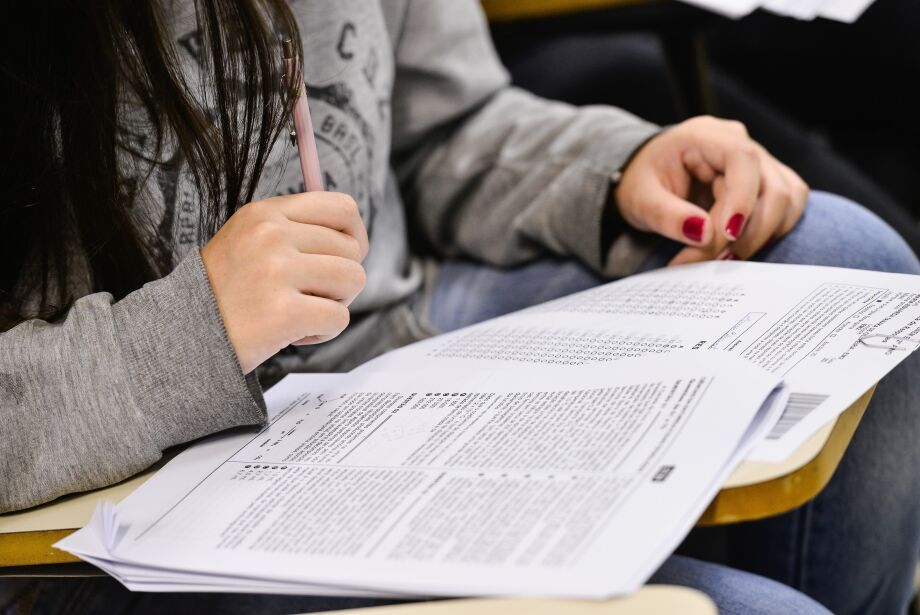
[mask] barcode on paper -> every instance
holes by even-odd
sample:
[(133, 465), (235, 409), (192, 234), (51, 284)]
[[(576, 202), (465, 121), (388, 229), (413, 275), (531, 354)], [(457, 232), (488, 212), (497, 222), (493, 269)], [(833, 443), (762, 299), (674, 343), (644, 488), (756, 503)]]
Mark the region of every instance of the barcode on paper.
[(768, 440), (776, 440), (781, 438), (791, 429), (796, 425), (829, 397), (828, 395), (804, 393), (790, 393), (788, 402), (780, 418), (767, 437)]

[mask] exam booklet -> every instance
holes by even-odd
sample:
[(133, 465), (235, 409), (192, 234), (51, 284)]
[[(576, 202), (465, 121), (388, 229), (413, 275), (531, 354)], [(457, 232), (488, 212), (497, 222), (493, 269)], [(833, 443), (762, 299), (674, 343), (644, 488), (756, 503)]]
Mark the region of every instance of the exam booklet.
[(574, 367), (510, 363), (506, 365), (288, 376), (266, 394), (270, 421), (263, 429), (234, 431), (201, 441), (176, 457), (118, 506), (101, 506), (88, 526), (55, 545), (105, 570), (131, 589), (151, 591), (218, 591), (402, 597), (496, 595), (602, 598), (636, 591), (682, 540), (733, 468), (774, 425), (788, 397), (778, 376), (733, 354), (682, 352)]
[(920, 276), (826, 267), (715, 261), (693, 265), (660, 269), (601, 286), (396, 350), (362, 366), (359, 370), (413, 370), (423, 367), (449, 371), (470, 367), (520, 365), (588, 366), (635, 357), (681, 351), (735, 354), (783, 379), (791, 390), (782, 419), (749, 456), (751, 461), (782, 462), (826, 423), (834, 419), (920, 345)]

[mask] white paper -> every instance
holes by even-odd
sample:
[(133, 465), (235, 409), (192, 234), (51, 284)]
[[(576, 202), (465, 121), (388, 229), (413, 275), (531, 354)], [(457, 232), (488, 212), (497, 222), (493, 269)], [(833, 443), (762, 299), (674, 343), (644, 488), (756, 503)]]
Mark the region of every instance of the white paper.
[[(724, 350), (744, 357), (784, 379), (792, 391), (788, 408), (777, 429), (751, 454), (752, 461), (783, 461), (815, 432), (843, 411), (918, 346), (920, 335), (920, 276), (832, 268), (740, 262), (711, 262), (698, 265), (661, 269), (615, 282), (405, 347), (365, 364), (359, 370), (412, 370), (424, 367), (446, 370), (518, 363), (585, 366), (624, 358), (683, 350)], [(886, 335), (908, 339), (890, 340)]]
[(738, 19), (747, 15), (757, 9), (760, 5), (760, 0), (683, 0), (684, 2), (722, 15), (731, 18)]
[(818, 16), (848, 23), (854, 23), (871, 4), (875, 0), (683, 0), (683, 2), (717, 13), (730, 18), (739, 19), (746, 16), (758, 8), (762, 8), (782, 16), (791, 17), (802, 20), (811, 20)]
[(855, 22), (875, 0), (826, 0), (818, 13), (822, 17), (848, 23)]
[(782, 16), (792, 17), (801, 20), (811, 20), (816, 17), (820, 9), (828, 0), (767, 0), (763, 3), (761, 8)]
[(152, 591), (263, 591), (347, 595), (534, 595), (599, 598), (636, 591), (689, 530), (743, 453), (778, 416), (778, 378), (728, 353), (675, 354), (570, 369), (512, 365), (499, 369), (355, 373), (334, 377), (289, 376), (266, 395), (274, 418), (267, 429), (212, 438), (197, 444), (174, 459), (117, 507), (115, 514), (64, 539), (57, 546), (101, 565), (130, 588)]

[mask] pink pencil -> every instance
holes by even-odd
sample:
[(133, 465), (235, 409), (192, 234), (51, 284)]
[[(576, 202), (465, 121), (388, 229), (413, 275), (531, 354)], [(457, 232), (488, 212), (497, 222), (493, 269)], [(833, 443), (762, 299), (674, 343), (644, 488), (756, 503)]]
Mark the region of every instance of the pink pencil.
[(291, 131), (291, 137), (297, 148), (306, 191), (324, 191), (324, 186), (308, 103), (306, 88), (301, 71), (296, 60), (293, 40), (287, 39), (282, 42), (286, 79), (299, 81), (299, 93), (292, 112), (293, 118), (293, 127)]

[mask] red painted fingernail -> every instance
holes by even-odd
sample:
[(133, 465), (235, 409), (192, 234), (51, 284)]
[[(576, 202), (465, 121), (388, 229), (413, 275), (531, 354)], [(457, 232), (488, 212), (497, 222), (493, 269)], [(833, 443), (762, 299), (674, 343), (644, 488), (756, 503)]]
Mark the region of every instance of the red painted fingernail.
[(683, 234), (689, 239), (695, 242), (702, 242), (703, 231), (705, 224), (705, 218), (698, 216), (693, 216), (686, 218), (682, 226)]
[(726, 233), (730, 239), (734, 240), (737, 239), (740, 234), (745, 221), (745, 214), (735, 213), (729, 220), (726, 226)]

